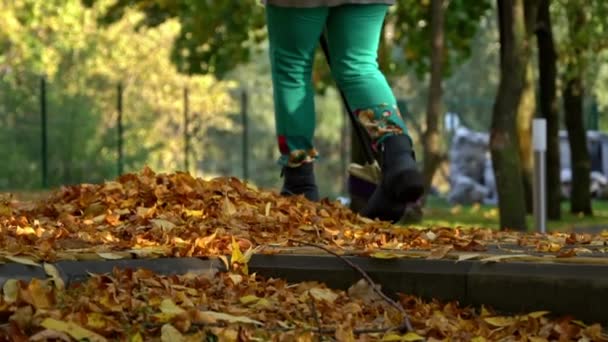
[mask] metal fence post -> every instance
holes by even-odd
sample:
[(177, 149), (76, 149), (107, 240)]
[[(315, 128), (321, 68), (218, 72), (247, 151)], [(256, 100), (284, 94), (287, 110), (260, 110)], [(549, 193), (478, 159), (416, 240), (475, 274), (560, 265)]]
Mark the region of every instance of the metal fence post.
[(48, 164), (47, 141), (47, 106), (46, 83), (46, 77), (42, 76), (40, 80), (40, 102), (41, 124), (41, 150), (42, 172), (42, 187), (47, 189), (48, 185)]
[(241, 93), (241, 110), (243, 130), (242, 153), (243, 180), (247, 181), (249, 177), (248, 178), (249, 170), (248, 161), (249, 157), (248, 140), (248, 112), (247, 114), (248, 106), (248, 97), (247, 90), (243, 89)]
[(117, 146), (118, 158), (117, 162), (118, 176), (123, 175), (123, 162), (124, 164), (123, 155), (123, 89), (122, 84), (120, 81), (117, 86), (117, 132)]
[(533, 136), (534, 160), (534, 202), (533, 207), (536, 230), (541, 233), (546, 233), (546, 217), (547, 213), (546, 198), (546, 160), (547, 138), (547, 134), (546, 119), (542, 118), (533, 120), (533, 128), (532, 132)]

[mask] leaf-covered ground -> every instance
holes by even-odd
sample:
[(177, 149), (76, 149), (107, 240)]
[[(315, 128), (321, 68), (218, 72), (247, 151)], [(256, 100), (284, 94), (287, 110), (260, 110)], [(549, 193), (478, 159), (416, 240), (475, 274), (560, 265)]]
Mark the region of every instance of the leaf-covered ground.
[(374, 221), (358, 216), (337, 202), (312, 203), (301, 198), (284, 198), (274, 193), (260, 190), (235, 178), (220, 178), (208, 181), (191, 177), (186, 173), (156, 174), (148, 168), (139, 173), (124, 175), (114, 181), (94, 185), (88, 184), (67, 187), (55, 192), (44, 200), (33, 202), (20, 202), (7, 199), (0, 201), (0, 256), (11, 258), (27, 258), (36, 261), (49, 261), (97, 257), (114, 259), (130, 256), (145, 257), (226, 255), (231, 253), (231, 241), (235, 236), (242, 250), (259, 247), (255, 252), (272, 253), (298, 244), (289, 239), (323, 244), (337, 250), (385, 258), (402, 256), (401, 252), (416, 250), (428, 251), (428, 258), (442, 258), (452, 252), (467, 253), (456, 258), (480, 258), (475, 253), (493, 249), (509, 254), (513, 257), (524, 257), (533, 252), (548, 253), (557, 259), (585, 255), (603, 256), (608, 250), (608, 231), (598, 235), (554, 233), (548, 235), (501, 232), (483, 228), (459, 229), (437, 227), (432, 229), (396, 228), (386, 222)]
[(588, 326), (569, 317), (554, 318), (547, 312), (534, 312), (517, 316), (501, 316), (484, 307), (479, 310), (461, 307), (456, 303), (424, 302), (412, 296), (401, 296), (400, 303), (408, 313), (414, 330), (407, 333), (392, 330), (402, 325), (403, 318), (400, 313), (376, 295), (366, 283), (361, 281), (346, 291), (336, 291), (314, 282), (290, 284), (278, 279), (265, 279), (241, 273), (211, 273), (202, 275), (160, 276), (145, 270), (115, 270), (110, 274), (94, 275), (85, 282), (63, 289), (60, 282), (53, 284), (51, 280), (33, 280), (29, 283), (10, 279), (5, 283), (0, 301), (0, 313), (7, 324), (0, 326), (0, 340), (11, 341), (127, 341), (317, 341), (320, 335), (324, 340), (353, 341), (514, 341), (607, 341), (598, 324)]
[(598, 256), (606, 252), (608, 235), (558, 234), (544, 235), (494, 231), (490, 229), (464, 229), (438, 228), (421, 230), (394, 227), (387, 223), (362, 218), (336, 202), (311, 203), (301, 198), (284, 198), (229, 177), (207, 181), (193, 178), (185, 173), (157, 174), (147, 168), (138, 174), (128, 174), (105, 184), (68, 186), (38, 202), (18, 202), (8, 198), (0, 201), (0, 255), (5, 261), (29, 264), (67, 259), (184, 256), (232, 256), (232, 273), (211, 273), (203, 275), (161, 276), (145, 270), (115, 270), (112, 274), (92, 275), (87, 281), (65, 287), (52, 264), (43, 264), (49, 279), (26, 282), (13, 279), (5, 281), (0, 301), (0, 335), (9, 341), (69, 341), (74, 340), (119, 341), (314, 341), (321, 335), (327, 340), (442, 341), (597, 341), (606, 340), (599, 325), (586, 325), (572, 317), (552, 317), (547, 311), (515, 316), (502, 316), (486, 308), (477, 309), (461, 307), (456, 303), (424, 302), (418, 298), (402, 295), (399, 302), (408, 314), (414, 330), (406, 333), (397, 329), (404, 326), (404, 314), (376, 295), (364, 281), (356, 284), (347, 291), (332, 290), (319, 283), (288, 284), (281, 279), (265, 279), (247, 274), (246, 263), (253, 253), (275, 253), (288, 251), (302, 242), (322, 245), (339, 253), (363, 254), (378, 258), (402, 257), (408, 253), (423, 252), (429, 260), (453, 256), (461, 260), (481, 258), (487, 261), (503, 260), (505, 255), (480, 255), (498, 248), (512, 258), (522, 251), (552, 254), (555, 259), (566, 259), (581, 254)]

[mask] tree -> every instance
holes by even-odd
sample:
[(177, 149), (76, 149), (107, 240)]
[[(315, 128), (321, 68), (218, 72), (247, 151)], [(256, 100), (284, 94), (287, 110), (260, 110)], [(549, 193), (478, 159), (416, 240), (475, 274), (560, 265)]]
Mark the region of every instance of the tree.
[(424, 155), (424, 177), (425, 189), (428, 191), (432, 185), (433, 177), (437, 168), (442, 160), (441, 135), (440, 125), (441, 121), (442, 101), (442, 84), (445, 49), (445, 40), (444, 36), (445, 16), (446, 11), (449, 1), (443, 0), (431, 0), (432, 8), (431, 22), (432, 40), (430, 82), (427, 108), (426, 123), (426, 128), (423, 139)]
[[(566, 72), (563, 93), (565, 120), (570, 148), (572, 177), (570, 197), (571, 213), (583, 213), (588, 216), (592, 215), (590, 184), (591, 163), (588, 149), (586, 132), (584, 124), (583, 107), (583, 101), (585, 89), (583, 84), (584, 64), (583, 56), (584, 47), (576, 43), (572, 50), (572, 56), (566, 63), (565, 68)], [(586, 14), (582, 6), (571, 3), (567, 5), (568, 33), (572, 40), (582, 39), (581, 35), (587, 22)]]
[(519, 143), (519, 153), (521, 160), (525, 200), (527, 212), (532, 213), (533, 207), (533, 191), (532, 187), (533, 165), (533, 158), (531, 138), (532, 130), (532, 120), (535, 115), (536, 109), (536, 102), (534, 69), (531, 57), (535, 28), (537, 20), (538, 4), (538, 0), (526, 0), (524, 3), (525, 26), (526, 32), (524, 44), (525, 48), (525, 81), (521, 96), (517, 113), (517, 127)]
[(557, 62), (557, 56), (553, 34), (553, 30), (550, 10), (551, 0), (541, 0), (539, 5), (537, 29), (536, 29), (538, 52), (539, 86), (540, 84), (540, 105), (541, 117), (545, 118), (547, 123), (547, 181), (546, 185), (547, 193), (547, 215), (550, 220), (559, 220), (561, 216), (561, 175), (559, 129), (559, 116), (557, 96), (556, 94)]
[(521, 172), (514, 172), (514, 170), (521, 170), (521, 163), (519, 153), (519, 142), (517, 138), (516, 120), (518, 107), (520, 103), (525, 83), (526, 59), (527, 53), (525, 43), (526, 32), (523, 0), (497, 0), (500, 38), (500, 82), (493, 113), (490, 136), (490, 147), (499, 201), (500, 227), (526, 231), (526, 210), (524, 200), (524, 193), (522, 176)]

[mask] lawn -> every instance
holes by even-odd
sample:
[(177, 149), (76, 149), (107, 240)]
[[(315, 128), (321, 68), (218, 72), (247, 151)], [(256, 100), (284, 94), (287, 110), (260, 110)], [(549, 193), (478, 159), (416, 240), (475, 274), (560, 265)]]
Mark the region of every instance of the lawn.
[[(479, 227), (498, 228), (499, 222), (498, 210), (497, 207), (484, 205), (470, 205), (466, 206), (456, 205), (450, 205), (446, 200), (437, 197), (428, 199), (427, 206), (424, 210), (424, 220), (418, 225), (422, 227), (435, 226), (458, 227), (458, 226), (469, 227)], [(608, 201), (593, 201), (594, 217), (587, 217), (571, 214), (569, 210), (569, 203), (566, 201), (562, 203), (562, 219), (559, 221), (550, 221), (547, 223), (549, 231), (569, 231), (575, 228), (600, 227), (603, 226), (608, 230)], [(532, 215), (528, 215), (528, 226), (530, 231), (534, 230), (534, 220)]]

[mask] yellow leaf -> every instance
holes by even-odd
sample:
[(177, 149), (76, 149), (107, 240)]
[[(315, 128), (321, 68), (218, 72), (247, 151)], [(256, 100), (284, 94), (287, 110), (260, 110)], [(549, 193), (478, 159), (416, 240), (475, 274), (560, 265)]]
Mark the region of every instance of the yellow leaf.
[(495, 317), (488, 317), (484, 318), (484, 321), (494, 326), (499, 327), (507, 327), (512, 325), (516, 323), (517, 321), (518, 320), (512, 317), (501, 316), (497, 316)]
[(239, 300), (242, 304), (246, 305), (257, 302), (261, 299), (260, 298), (254, 295), (248, 295), (240, 298)]
[(98, 255), (104, 259), (112, 260), (116, 260), (125, 258), (126, 256), (127, 255), (123, 255), (114, 253), (106, 253), (98, 252), (97, 255)]
[(23, 257), (11, 256), (3, 256), (7, 259), (14, 262), (26, 265), (41, 267), (41, 265), (32, 260), (28, 258)]
[(90, 342), (105, 342), (107, 341), (103, 336), (99, 335), (72, 322), (66, 322), (50, 318), (46, 318), (40, 325), (45, 328), (65, 333), (77, 340), (82, 340), (86, 339)]
[(402, 336), (402, 337), (401, 341), (405, 341), (407, 342), (424, 340), (425, 339), (421, 336), (413, 332), (409, 332)]
[(401, 337), (399, 334), (393, 333), (391, 333), (384, 336), (381, 341), (385, 342), (400, 341), (401, 341)]
[(396, 254), (392, 253), (382, 252), (378, 252), (371, 254), (370, 257), (380, 259), (390, 259), (399, 258), (400, 256)]
[(579, 320), (573, 320), (572, 322), (578, 325), (583, 328), (585, 328), (588, 326), (585, 323)]
[(159, 312), (161, 313), (156, 313), (151, 316), (153, 316), (156, 323), (166, 323), (170, 322), (174, 319), (176, 315), (171, 313), (165, 313)]
[(203, 213), (203, 211), (201, 210), (194, 210), (184, 209), (184, 213), (185, 213), (187, 217), (202, 217)]
[(19, 289), (19, 281), (15, 279), (9, 279), (4, 283), (3, 287), (3, 291), (4, 301), (8, 303), (12, 303), (16, 301), (18, 297)]
[(242, 316), (235, 316), (228, 314), (211, 311), (201, 311), (200, 314), (204, 319), (204, 320), (209, 322), (214, 320), (225, 321), (229, 323), (238, 323), (253, 324), (262, 326), (264, 323)]
[(528, 340), (531, 342), (547, 342), (549, 341), (545, 338), (541, 337), (528, 337)]
[(43, 266), (45, 271), (48, 276), (50, 276), (57, 289), (61, 290), (65, 288), (65, 284), (59, 273), (57, 269), (54, 265), (46, 263), (44, 263)]
[(551, 312), (547, 311), (536, 311), (538, 312), (533, 312), (528, 314), (529, 317), (535, 318), (539, 318)]
[(161, 303), (160, 308), (161, 312), (167, 314), (179, 315), (180, 314), (185, 313), (185, 310), (178, 306), (170, 299), (163, 299)]
[(161, 342), (181, 342), (185, 341), (185, 339), (183, 335), (174, 327), (170, 324), (164, 324), (161, 329)]
[(491, 313), (487, 310), (485, 306), (482, 305), (481, 312), (481, 317), (484, 317), (491, 316)]
[(151, 220), (153, 227), (161, 229), (166, 232), (168, 232), (172, 230), (176, 225), (173, 223), (169, 221), (162, 219), (153, 219)]
[(471, 342), (485, 342), (487, 341), (484, 337), (480, 336), (478, 336), (471, 339)]
[(106, 327), (107, 323), (107, 322), (105, 318), (102, 314), (94, 312), (87, 314), (87, 326), (93, 329), (102, 329)]
[(140, 333), (138, 332), (129, 337), (129, 342), (143, 342), (143, 339)]
[(268, 202), (265, 207), (265, 216), (268, 217), (270, 213), (271, 206), (271, 202)]
[(384, 336), (381, 341), (385, 342), (396, 341), (403, 341), (410, 342), (423, 340), (425, 339), (421, 336), (413, 332), (409, 332), (404, 335), (400, 335), (395, 333), (391, 333), (387, 335)]
[(9, 206), (5, 205), (0, 205), (0, 216), (10, 216), (12, 214), (12, 210)]
[(338, 295), (331, 290), (330, 289), (318, 288), (313, 288), (308, 291), (308, 292), (314, 299), (319, 300), (323, 300), (332, 303), (338, 298)]
[(232, 238), (232, 242), (231, 246), (232, 248), (231, 263), (236, 263), (240, 265), (244, 274), (248, 274), (248, 267), (247, 265), (250, 259), (253, 254), (253, 251), (251, 247), (247, 250), (245, 254), (241, 252), (239, 244), (233, 236)]

